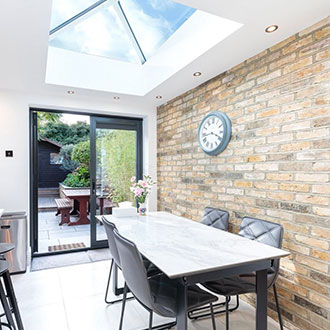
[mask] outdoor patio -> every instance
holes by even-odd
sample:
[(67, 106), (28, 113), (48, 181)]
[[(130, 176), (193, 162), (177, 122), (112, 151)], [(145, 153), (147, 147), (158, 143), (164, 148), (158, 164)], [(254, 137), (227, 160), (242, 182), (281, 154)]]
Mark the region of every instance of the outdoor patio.
[[(87, 247), (90, 247), (90, 225), (85, 225), (69, 226), (65, 225), (59, 226), (60, 216), (55, 216), (56, 211), (49, 211), (45, 212), (39, 212), (38, 214), (39, 220), (38, 224), (39, 224), (38, 230), (39, 240), (38, 253), (45, 253), (49, 252), (49, 247), (59, 245), (69, 244), (82, 243)], [(106, 239), (106, 235), (104, 229), (102, 225), (98, 224), (97, 227), (97, 239), (99, 240)], [(71, 216), (71, 221), (73, 222), (79, 219), (75, 216)]]

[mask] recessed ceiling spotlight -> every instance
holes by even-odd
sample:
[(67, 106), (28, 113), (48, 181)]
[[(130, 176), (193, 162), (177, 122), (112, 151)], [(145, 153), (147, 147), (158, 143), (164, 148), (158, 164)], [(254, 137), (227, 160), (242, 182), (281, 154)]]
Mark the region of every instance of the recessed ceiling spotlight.
[(76, 93), (72, 90), (68, 90), (67, 93), (69, 94), (73, 94)]
[(274, 32), (278, 29), (278, 25), (271, 25), (267, 27), (266, 27), (265, 31), (266, 33), (270, 33)]
[(162, 96), (161, 95), (157, 95), (156, 98), (157, 99), (162, 99)]
[(195, 72), (194, 74), (193, 72), (193, 76), (197, 77), (202, 75), (202, 73), (200, 72)]
[(115, 100), (119, 100), (121, 98), (119, 96), (115, 96), (113, 97)]

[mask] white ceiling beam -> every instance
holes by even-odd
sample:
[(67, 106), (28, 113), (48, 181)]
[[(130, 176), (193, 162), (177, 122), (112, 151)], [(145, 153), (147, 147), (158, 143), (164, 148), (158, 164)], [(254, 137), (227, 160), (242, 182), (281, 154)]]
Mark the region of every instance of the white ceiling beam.
[(116, 3), (113, 8), (115, 9), (119, 17), (129, 39), (131, 44), (133, 47), (140, 60), (141, 64), (145, 64), (146, 60), (145, 56), (142, 50), (131, 26), (119, 1), (116, 1)]

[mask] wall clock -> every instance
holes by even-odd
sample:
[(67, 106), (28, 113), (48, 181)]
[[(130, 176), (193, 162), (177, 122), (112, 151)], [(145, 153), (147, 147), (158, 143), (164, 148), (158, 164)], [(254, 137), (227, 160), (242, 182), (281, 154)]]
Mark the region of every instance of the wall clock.
[(210, 155), (216, 155), (222, 152), (227, 146), (230, 140), (231, 134), (231, 124), (230, 120), (226, 114), (221, 112), (212, 112), (205, 117), (202, 121), (199, 127), (198, 134), (198, 141), (201, 148), (204, 152)]

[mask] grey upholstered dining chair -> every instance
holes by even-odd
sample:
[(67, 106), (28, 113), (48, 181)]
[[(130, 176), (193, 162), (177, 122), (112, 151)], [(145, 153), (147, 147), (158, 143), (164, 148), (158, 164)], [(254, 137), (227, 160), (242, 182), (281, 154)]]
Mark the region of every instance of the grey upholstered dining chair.
[[(226, 330), (229, 330), (229, 319), (228, 304), (230, 296), (256, 292), (256, 273), (251, 273), (228, 278), (224, 278), (214, 281), (203, 283), (203, 286), (212, 292), (226, 297)], [(259, 219), (247, 217), (244, 217), (241, 224), (238, 234), (242, 236), (281, 249), (283, 237), (283, 228), (280, 224), (274, 223)], [(274, 294), (277, 311), (281, 330), (283, 330), (283, 326), (276, 288), (275, 284), (279, 271), (280, 259), (273, 260), (271, 268), (268, 270), (267, 279), (267, 288), (273, 287)]]
[[(220, 209), (211, 207), (206, 207), (201, 221), (202, 224), (224, 231), (228, 231), (229, 219), (229, 212), (225, 210)], [(204, 306), (193, 310), (188, 313), (188, 317), (193, 320), (197, 320), (197, 319), (206, 317), (211, 316), (210, 310), (208, 306)], [(226, 302), (220, 302), (213, 305), (214, 309), (214, 315), (224, 313), (227, 311), (222, 308), (220, 308), (226, 306)], [(236, 299), (236, 304), (232, 307), (229, 308), (230, 313), (231, 312), (239, 308), (239, 297), (237, 294)]]
[[(152, 330), (153, 316), (153, 312), (164, 317), (176, 318), (178, 313), (177, 308), (178, 280), (171, 280), (164, 274), (148, 278), (146, 270), (144, 266), (142, 257), (135, 244), (121, 236), (116, 229), (114, 235), (120, 257), (123, 275), (126, 282), (124, 290), (124, 301), (122, 307), (122, 311), (119, 329), (122, 330), (125, 307), (125, 298), (129, 287), (131, 292), (144, 308), (148, 310), (150, 314), (149, 323), (149, 330)], [(195, 285), (187, 286), (187, 311), (206, 304), (211, 304), (211, 311), (213, 312), (212, 303), (218, 300), (216, 296), (203, 290)], [(212, 320), (213, 330), (216, 330), (216, 328), (214, 316), (212, 312)]]
[[(112, 257), (109, 274), (107, 284), (105, 295), (105, 301), (107, 304), (111, 304), (115, 303), (120, 302), (123, 300), (121, 299), (110, 301), (108, 299), (108, 292), (109, 290), (112, 273), (114, 266), (115, 263), (120, 270), (121, 268), (121, 264), (119, 255), (117, 247), (114, 238), (113, 230), (117, 228), (114, 224), (109, 221), (104, 217), (102, 217), (102, 222), (103, 222), (107, 237), (108, 241), (109, 249)], [(148, 260), (144, 258), (143, 261), (145, 269), (146, 268), (148, 276), (152, 276), (161, 273), (161, 271)], [(132, 298), (127, 298), (130, 299)]]
[(219, 209), (210, 207), (205, 207), (203, 217), (200, 223), (222, 230), (226, 231), (228, 230), (229, 218), (229, 212), (224, 210)]

